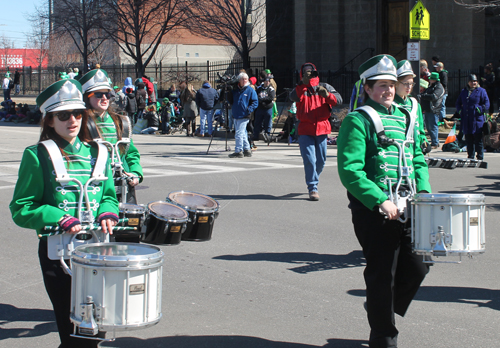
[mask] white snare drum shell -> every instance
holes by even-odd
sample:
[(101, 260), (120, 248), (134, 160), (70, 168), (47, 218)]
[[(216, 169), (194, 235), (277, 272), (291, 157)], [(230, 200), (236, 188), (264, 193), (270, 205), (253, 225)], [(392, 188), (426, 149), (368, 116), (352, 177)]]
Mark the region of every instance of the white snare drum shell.
[(412, 213), (413, 217), (412, 230), (413, 251), (419, 254), (440, 256), (455, 255), (464, 255), (476, 253), (483, 253), (485, 249), (485, 200), (484, 195), (474, 194), (416, 194), (412, 202)]
[(87, 296), (92, 296), (94, 304), (94, 317), (100, 331), (118, 330), (128, 330), (144, 328), (155, 324), (161, 319), (161, 299), (163, 254), (157, 247), (132, 243), (108, 243), (104, 244), (92, 244), (76, 249), (71, 259), (73, 273), (72, 282), (71, 319), (77, 326), (82, 320), (79, 310), (80, 304), (85, 302)]

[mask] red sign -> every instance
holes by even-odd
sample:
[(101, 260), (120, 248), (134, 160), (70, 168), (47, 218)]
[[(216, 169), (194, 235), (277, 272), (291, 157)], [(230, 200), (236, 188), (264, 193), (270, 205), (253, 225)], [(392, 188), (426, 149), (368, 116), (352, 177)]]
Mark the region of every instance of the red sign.
[(48, 55), (46, 54), (42, 58), (41, 50), (35, 49), (0, 49), (0, 69), (4, 69), (21, 68), (25, 66), (30, 66), (34, 68), (38, 67), (41, 60), (42, 68), (46, 68), (48, 64)]

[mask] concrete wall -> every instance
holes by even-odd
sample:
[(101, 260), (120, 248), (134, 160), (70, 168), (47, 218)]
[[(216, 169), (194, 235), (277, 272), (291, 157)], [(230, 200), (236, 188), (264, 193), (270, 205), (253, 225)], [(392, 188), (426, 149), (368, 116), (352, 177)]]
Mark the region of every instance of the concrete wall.
[(427, 60), (430, 65), (432, 56), (439, 55), (444, 64), (446, 69), (450, 70), (475, 68), (483, 63), (485, 55), (485, 16), (484, 12), (476, 12), (465, 8), (456, 4), (452, 1), (433, 1), (427, 0), (424, 4), (429, 11), (431, 20), (430, 25), (430, 40), (426, 41), (421, 41), (421, 57)]

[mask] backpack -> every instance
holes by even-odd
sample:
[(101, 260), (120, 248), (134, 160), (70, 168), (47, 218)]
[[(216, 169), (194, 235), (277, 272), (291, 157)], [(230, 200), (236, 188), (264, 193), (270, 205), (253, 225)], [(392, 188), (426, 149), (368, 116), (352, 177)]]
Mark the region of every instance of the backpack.
[(9, 80), (8, 88), (11, 89), (15, 88), (14, 87), (14, 82), (11, 80)]

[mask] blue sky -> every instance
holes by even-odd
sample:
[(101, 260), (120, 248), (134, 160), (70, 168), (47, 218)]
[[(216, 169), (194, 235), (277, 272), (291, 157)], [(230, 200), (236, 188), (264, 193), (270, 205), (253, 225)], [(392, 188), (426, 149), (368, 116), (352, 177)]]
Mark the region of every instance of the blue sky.
[(42, 3), (41, 0), (1, 0), (2, 6), (0, 13), (0, 35), (4, 35), (11, 40), (13, 40), (16, 48), (21, 48), (25, 47), (26, 40), (25, 37), (25, 33), (30, 32), (31, 27), (26, 15), (30, 13), (34, 12), (35, 6), (38, 6)]

